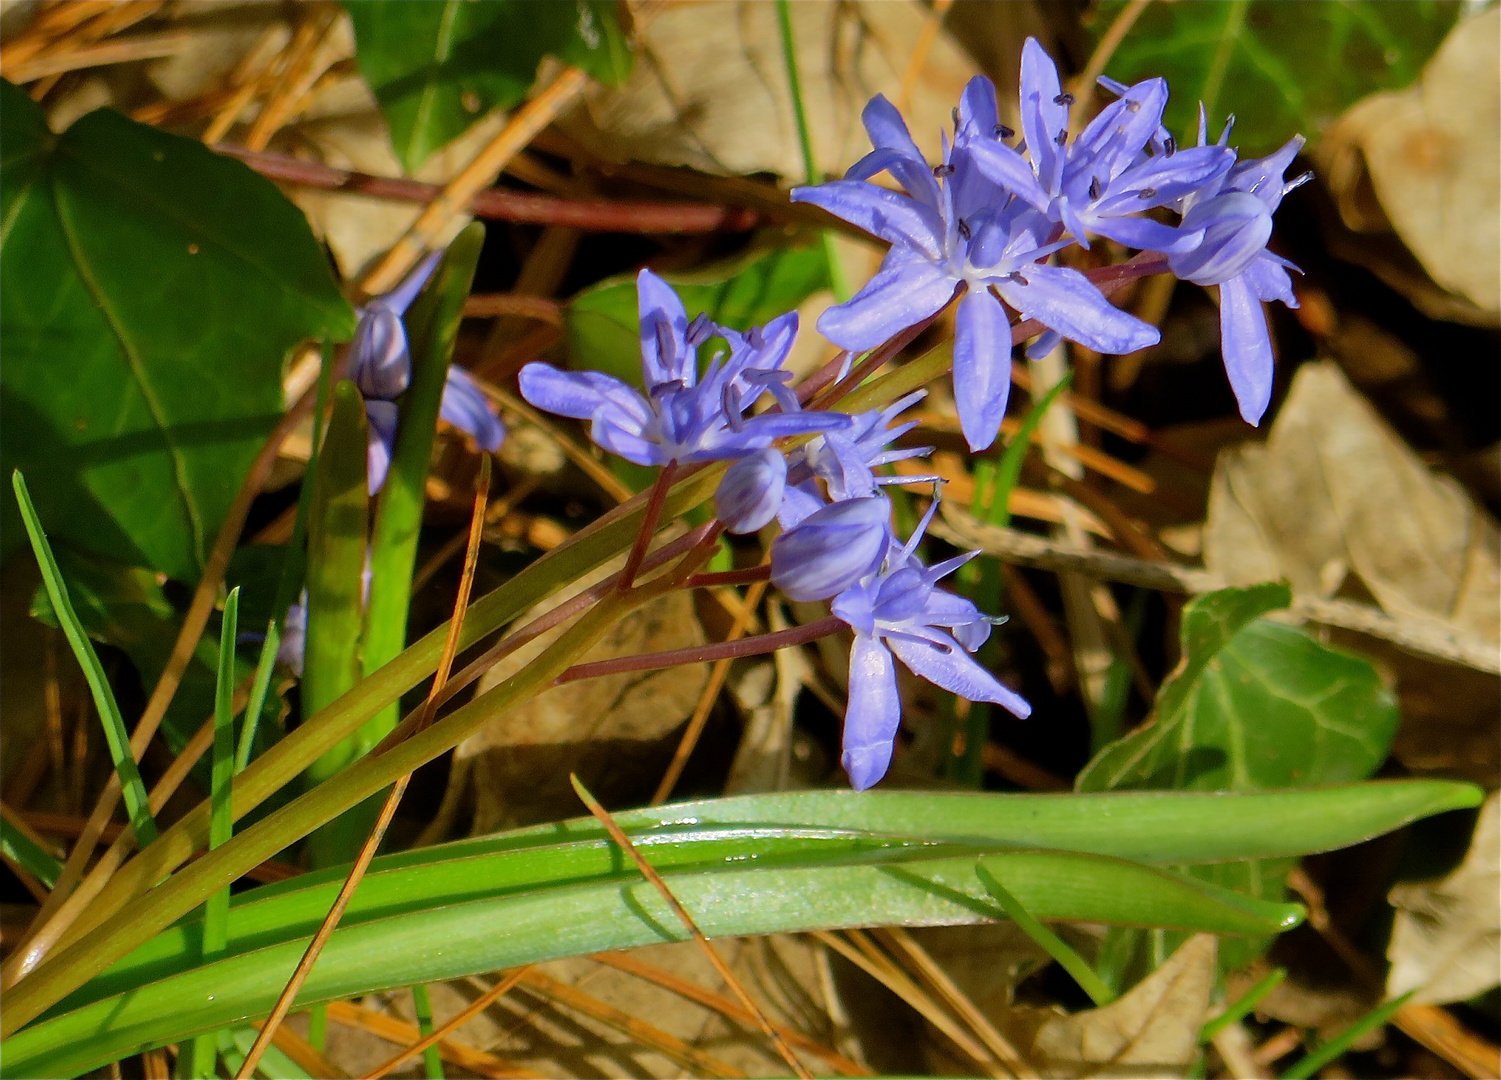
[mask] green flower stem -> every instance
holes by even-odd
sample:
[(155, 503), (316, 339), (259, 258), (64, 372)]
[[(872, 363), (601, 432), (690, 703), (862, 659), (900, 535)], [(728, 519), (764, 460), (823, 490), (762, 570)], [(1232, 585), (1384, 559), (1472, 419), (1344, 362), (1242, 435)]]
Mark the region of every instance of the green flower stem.
[(1107, 1005), (1117, 997), (1082, 957), (1028, 911), (1017, 898), (1008, 891), (996, 877), (990, 867), (996, 864), (991, 860), (982, 859), (976, 865), (976, 874), (989, 892), (1018, 926), (1068, 972), (1088, 995), (1098, 1008)]
[[(453, 242), (426, 287), (410, 307), (405, 318), (412, 363), (411, 382), (399, 400), (399, 419), (389, 472), (379, 497), (371, 543), (371, 586), (363, 639), (363, 674), (368, 677), (386, 665), (405, 649), (410, 597), (433, 443), (450, 360), (485, 234), (484, 226), (476, 222), (466, 227)], [(399, 710), (394, 702), (365, 724), (351, 741), (350, 757), (362, 756), (396, 726)], [(351, 859), (370, 830), (376, 807), (340, 822), (339, 861)]]
[[(412, 987), (413, 1007), (419, 1033), (425, 1039), (434, 1032), (433, 1012), (430, 994), (425, 984), (418, 983)], [(436, 1044), (423, 1051), (424, 1066), (428, 1080), (445, 1080), (440, 1049)]]
[(138, 845), (145, 846), (157, 838), (157, 828), (149, 808), (149, 800), (130, 743), (130, 738), (116, 700), (96, 651), (74, 609), (65, 583), (33, 504), (22, 473), (16, 469), (13, 473), (13, 486), (19, 509), (53, 609), (86, 679), (102, 723), (111, 758)]
[(364, 758), (244, 831), (227, 844), (208, 853), (153, 890), (144, 902), (133, 904), (55, 953), (9, 992), (3, 1022), (6, 1037), (221, 889), (299, 838), (461, 742), (482, 725), (544, 689), (627, 613), (680, 583), (671, 574), (639, 586), (630, 594), (613, 594), (584, 616), (536, 659), (499, 686), (420, 733), (377, 756)]

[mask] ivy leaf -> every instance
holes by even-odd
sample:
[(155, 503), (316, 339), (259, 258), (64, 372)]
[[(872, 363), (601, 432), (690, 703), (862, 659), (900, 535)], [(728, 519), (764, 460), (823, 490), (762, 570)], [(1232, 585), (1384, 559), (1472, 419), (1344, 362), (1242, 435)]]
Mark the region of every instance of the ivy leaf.
[[(28, 476), (40, 515), (52, 536), (131, 566), (146, 566), (184, 581), (195, 581), (244, 475), (283, 408), (281, 377), (285, 355), (301, 339), (349, 336), (355, 321), (302, 214), (269, 182), (238, 161), (216, 155), (194, 140), (167, 134), (104, 109), (90, 113), (59, 136), (50, 132), (37, 105), (11, 83), (0, 84), (0, 256), (12, 270), (0, 295), (0, 455), (5, 473), (18, 466)], [(20, 539), (19, 520), (7, 495), (2, 553), (9, 553)]]
[[(1181, 634), (1182, 662), (1160, 689), (1152, 722), (1105, 747), (1079, 776), (1076, 790), (1173, 789), (1203, 791), (1242, 791), (1324, 785), (1368, 779), (1389, 753), (1399, 717), (1396, 701), (1367, 660), (1322, 646), (1296, 628), (1259, 617), (1290, 604), (1290, 589), (1283, 583), (1219, 590), (1196, 599), (1183, 610)], [(1271, 858), (1188, 868), (1197, 877), (1259, 899), (1277, 901), (1285, 897), (1285, 877), (1297, 860)], [(1114, 930), (1105, 950), (1107, 983), (1142, 973), (1170, 954), (1180, 939), (1167, 934)], [(1227, 970), (1249, 961), (1268, 944), (1263, 938), (1223, 942), (1221, 961)]]
[(620, 85), (631, 72), (631, 53), (610, 4), (599, 0), (538, 2), (531, 0), (351, 0), (345, 4), (353, 22), (358, 66), (375, 94), (391, 132), (394, 149), (408, 172), (414, 172), (432, 153), (455, 138), (491, 110), (519, 104), (534, 81), (543, 56), (552, 55), (610, 85)]
[[(1166, 76), (1173, 92), (1163, 123), (1190, 144), (1196, 136), (1199, 100), (1203, 101), (1211, 121), (1211, 138), (1229, 112), (1238, 116), (1232, 141), (1248, 156), (1268, 153), (1298, 132), (1314, 138), (1348, 106), (1373, 91), (1404, 87), (1413, 81), (1461, 13), (1462, 5), (1411, 0), (1344, 0), (1321, 3), (1288, 3), (1277, 0), (1230, 0), (1218, 2), (1150, 4), (1119, 45), (1105, 73), (1127, 83), (1154, 76)], [(1103, 2), (1092, 27), (1097, 38), (1106, 32), (1125, 5), (1121, 0)]]

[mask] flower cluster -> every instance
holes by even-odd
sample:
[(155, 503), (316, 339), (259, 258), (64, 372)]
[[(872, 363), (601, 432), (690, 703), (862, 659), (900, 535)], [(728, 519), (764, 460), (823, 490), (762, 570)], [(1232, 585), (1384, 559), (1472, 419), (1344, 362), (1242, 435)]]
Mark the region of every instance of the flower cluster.
[[(1048, 261), (1064, 247), (1102, 237), (1156, 256), (1139, 268), (1220, 289), (1224, 360), (1244, 418), (1258, 422), (1270, 398), (1272, 359), (1262, 300), (1294, 304), (1285, 261), (1266, 251), (1273, 211), (1292, 186), (1282, 178), (1302, 139), (1263, 159), (1239, 162), (1225, 132), (1212, 143), (1201, 120), (1198, 146), (1179, 148), (1161, 124), (1168, 88), (1160, 78), (1128, 86), (1101, 79), (1117, 97), (1071, 140), (1068, 116), (1072, 103), (1042, 47), (1028, 39), (1021, 66), (1021, 137), (1001, 123), (994, 86), (981, 76), (968, 84), (936, 168), (924, 160), (897, 110), (878, 95), (862, 114), (875, 149), (835, 182), (794, 189), (792, 199), (820, 206), (891, 243), (881, 269), (850, 302), (826, 310), (817, 325), (825, 337), (852, 354), (876, 348), (957, 300), (953, 377), (962, 432), (976, 451), (993, 443), (1007, 407), (1015, 312), (1043, 328), (1032, 350), (1048, 351), (1065, 337), (1102, 353), (1129, 352), (1156, 343), (1159, 331), (1112, 305), (1086, 274)], [(528, 363), (518, 379), (524, 398), (541, 409), (589, 422), (594, 443), (636, 464), (665, 466), (637, 545), (642, 552), (667, 482), (677, 465), (728, 462), (714, 499), (719, 527), (738, 534), (779, 526), (770, 548), (769, 580), (793, 601), (830, 602), (829, 627), (843, 623), (853, 634), (842, 762), (856, 790), (868, 788), (887, 772), (902, 712), (894, 662), (947, 691), (1027, 717), (1031, 706), (972, 658), (996, 621), (937, 583), (977, 553), (926, 566), (916, 550), (938, 505), (938, 477), (884, 476), (883, 467), (931, 449), (893, 446), (916, 425), (900, 418), (924, 393), (914, 392), (883, 409), (850, 415), (803, 409), (783, 367), (798, 329), (795, 312), (743, 333), (688, 314), (672, 288), (647, 270), (638, 276), (642, 390), (606, 374)], [(920, 480), (936, 485), (924, 517), (905, 542), (895, 535), (885, 485)], [(898, 192), (869, 181), (884, 171), (903, 188)], [(725, 344), (701, 365), (698, 351), (715, 340)]]
[[(1118, 97), (1070, 141), (1069, 114), (1075, 99), (1062, 90), (1054, 63), (1033, 38), (1023, 48), (1020, 95), (1021, 138), (1000, 122), (994, 85), (979, 75), (966, 88), (939, 166), (929, 167), (895, 108), (878, 95), (862, 114), (875, 149), (836, 182), (794, 189), (792, 200), (816, 204), (892, 244), (881, 269), (849, 303), (828, 310), (819, 321), (820, 332), (845, 349), (864, 351), (936, 313), (960, 290), (954, 351), (954, 386), (963, 432), (973, 450), (991, 445), (1004, 414), (1010, 379), (1011, 327), (1001, 301), (1045, 328), (1032, 353), (1048, 352), (1062, 336), (1105, 354), (1133, 351), (1158, 342), (1157, 330), (1112, 306), (1083, 273), (1045, 263), (1048, 255), (1097, 235), (1165, 256), (1167, 268), (1186, 281), (1221, 287), (1222, 355), (1244, 419), (1257, 424), (1270, 399), (1272, 359), (1265, 319), (1257, 301), (1277, 299), (1296, 307), (1287, 278), (1289, 263), (1265, 251), (1273, 212), (1285, 193), (1305, 178), (1284, 184), (1282, 176), (1303, 141), (1297, 137), (1268, 158), (1238, 163), (1225, 138), (1180, 150), (1161, 124), (1168, 88), (1161, 78), (1129, 86), (1101, 79)], [(866, 181), (884, 170), (903, 186), (905, 195)], [(1157, 208), (1175, 211), (1181, 218), (1176, 225), (1138, 215)]]

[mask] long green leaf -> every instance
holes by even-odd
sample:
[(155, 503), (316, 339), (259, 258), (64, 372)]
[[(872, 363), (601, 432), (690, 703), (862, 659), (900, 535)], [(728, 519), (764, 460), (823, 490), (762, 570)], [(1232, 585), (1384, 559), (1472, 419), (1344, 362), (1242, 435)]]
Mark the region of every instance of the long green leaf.
[(53, 888), (62, 869), (62, 863), (50, 852), (46, 850), (6, 819), (0, 819), (0, 850), (6, 858), (30, 873), (49, 890)]
[[(472, 900), (436, 898), (417, 910), (370, 918), (342, 929), (329, 941), (300, 999), (303, 1004), (582, 953), (686, 939), (687, 933), (655, 891), (607, 840), (578, 845), (596, 866), (594, 875), (512, 890), (492, 877), (487, 890), (474, 889), (485, 870), (472, 864), (465, 868)], [(1003, 918), (974, 873), (976, 851), (914, 843), (881, 850), (881, 838), (827, 841), (832, 850), (811, 863), (805, 841), (793, 840), (782, 859), (763, 837), (705, 841), (711, 855), (688, 870), (663, 870), (673, 891), (709, 936), (789, 931), (876, 923), (951, 924)], [(266, 935), (247, 953), (140, 985), (52, 1018), (9, 1041), (6, 1064), (24, 1074), (67, 1074), (267, 1011), (304, 948), (307, 921), (262, 912), (259, 918), (283, 927), (295, 921), (300, 933)], [(1096, 855), (1024, 851), (992, 854), (987, 860), (1025, 906), (1044, 918), (1158, 924), (1235, 934), (1266, 933), (1288, 928), (1302, 916), (1297, 906), (1252, 903), (1179, 874)], [(396, 870), (385, 891), (423, 890), (424, 868)], [(303, 897), (294, 891), (266, 903), (311, 913)]]
[(130, 737), (101, 663), (74, 609), (60, 571), (30, 497), (24, 477), (17, 469), (13, 474), (13, 487), (25, 528), (35, 554), (52, 607), (87, 681), (103, 726), (114, 769), (120, 780), (124, 802), (138, 843), (143, 847), (157, 838), (157, 829), (149, 808), (148, 797), (130, 746)]

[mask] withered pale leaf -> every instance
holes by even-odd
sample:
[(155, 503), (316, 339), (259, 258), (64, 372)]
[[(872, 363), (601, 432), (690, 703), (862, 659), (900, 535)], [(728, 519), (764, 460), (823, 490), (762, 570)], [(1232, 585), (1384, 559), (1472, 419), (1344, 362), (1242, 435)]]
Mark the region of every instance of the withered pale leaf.
[(1435, 882), (1398, 885), (1388, 896), (1397, 912), (1388, 954), (1391, 965), (1386, 986), (1390, 998), (1416, 989), (1414, 1003), (1443, 1004), (1470, 999), (1501, 983), (1501, 866), (1501, 794), (1492, 792), (1479, 815), (1470, 847), (1461, 864), (1448, 876)]
[[(804, 171), (785, 68), (776, 4), (738, 0), (731, 2), (682, 2), (662, 6), (641, 30), (638, 60), (630, 81), (619, 91), (596, 85), (586, 92), (584, 103), (562, 122), (563, 130), (606, 156), (733, 174), (768, 172), (800, 181)], [(910, 58), (928, 15), (927, 6), (907, 0), (790, 5), (803, 96), (817, 168), (838, 176), (870, 148), (858, 117), (867, 100), (879, 91), (896, 101)], [(916, 141), (932, 159), (938, 156), (938, 134), (976, 65), (946, 35), (940, 33), (931, 46), (906, 115)]]
[(1362, 398), (1332, 362), (1302, 365), (1264, 445), (1246, 444), (1223, 452), (1216, 467), (1204, 537), (1205, 564), (1233, 585), (1288, 578), (1296, 592), (1330, 598), (1353, 573), (1388, 613), (1441, 621), (1492, 642), (1501, 641), (1501, 577), (1496, 524), (1453, 479), (1431, 471)]
[(1185, 1077), (1198, 1051), (1198, 1037), (1205, 1015), (1215, 974), (1216, 937), (1202, 933), (1185, 941), (1156, 971), (1121, 998), (1107, 1006), (1049, 1020), (1037, 1032), (1030, 1057), (1033, 1062), (1046, 1067), (1048, 1075), (1059, 1077), (1103, 1075), (1115, 1077)]
[[(1387, 221), (1438, 284), (1468, 299), (1491, 322), (1501, 315), (1501, 75), (1497, 41), (1501, 31), (1501, 10), (1493, 5), (1457, 24), (1426, 68), (1420, 81), (1405, 91), (1376, 93), (1351, 107), (1327, 133), (1315, 155), (1328, 180), (1347, 224), (1359, 231), (1380, 231)], [(1368, 206), (1372, 192), (1380, 208)]]

